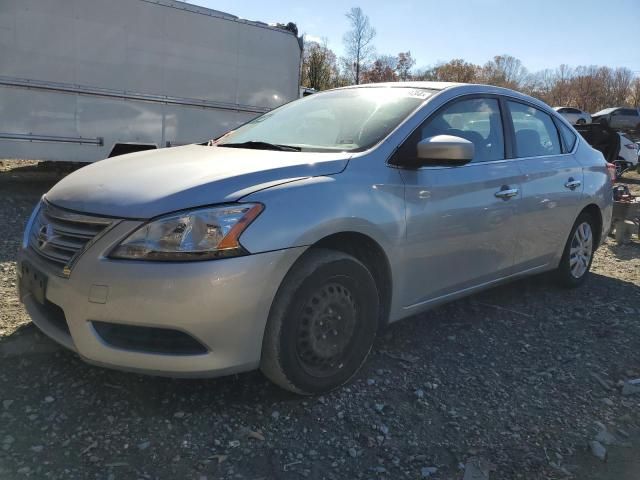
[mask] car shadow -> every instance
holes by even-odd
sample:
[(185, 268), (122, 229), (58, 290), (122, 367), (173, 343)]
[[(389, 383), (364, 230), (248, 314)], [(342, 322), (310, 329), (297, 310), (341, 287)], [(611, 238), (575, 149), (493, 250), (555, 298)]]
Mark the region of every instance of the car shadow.
[[(555, 320), (547, 314), (548, 305), (559, 304), (569, 307), (581, 317), (592, 308), (615, 306), (627, 299), (640, 298), (640, 286), (593, 272), (588, 282), (580, 288), (570, 290), (560, 289), (552, 285), (548, 275), (535, 276), (485, 291), (392, 324), (382, 330), (363, 369), (356, 377), (356, 383), (377, 368), (410, 367), (414, 362), (439, 361), (432, 353), (435, 345), (441, 346), (442, 342), (455, 337), (457, 333), (472, 329), (495, 328), (494, 322), (506, 321), (511, 326), (534, 321), (551, 323)], [(233, 404), (240, 408), (250, 408), (257, 403), (285, 401), (300, 404), (304, 398), (289, 393), (271, 384), (257, 371), (210, 379), (180, 379), (149, 376), (92, 366), (82, 361), (76, 354), (58, 346), (31, 324), (26, 324), (10, 335), (0, 338), (0, 357), (6, 365), (19, 362), (28, 356), (31, 368), (52, 371), (64, 391), (67, 386), (80, 383), (106, 402), (119, 400), (124, 396), (134, 403), (145, 406), (145, 415), (168, 414), (177, 408), (187, 409), (194, 413), (214, 405)]]

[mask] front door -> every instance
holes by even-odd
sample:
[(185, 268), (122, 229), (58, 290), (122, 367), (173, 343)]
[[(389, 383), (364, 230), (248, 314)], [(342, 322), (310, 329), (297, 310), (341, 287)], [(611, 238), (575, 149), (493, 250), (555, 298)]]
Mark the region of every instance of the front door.
[[(471, 163), (458, 167), (425, 167), (413, 170), (400, 169), (405, 184), (406, 214), (407, 227), (402, 284), (403, 304), (407, 310), (423, 306), (476, 286), (486, 284), (509, 274), (514, 262), (517, 212), (520, 199), (520, 171), (514, 161), (506, 160), (504, 136), (498, 98), (476, 96), (453, 101), (429, 117), (422, 126), (415, 131), (396, 153), (399, 157), (415, 155), (417, 143), (422, 139), (441, 134), (460, 136), (474, 143), (475, 155)], [(403, 164), (401, 158), (393, 163)]]

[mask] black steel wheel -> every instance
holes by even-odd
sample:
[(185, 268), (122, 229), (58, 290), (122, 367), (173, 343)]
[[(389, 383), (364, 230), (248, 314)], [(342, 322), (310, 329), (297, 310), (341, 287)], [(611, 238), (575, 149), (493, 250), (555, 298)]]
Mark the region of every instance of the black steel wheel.
[(353, 257), (343, 253), (324, 249), (313, 249), (305, 254), (292, 268), (280, 287), (271, 310), (263, 342), (261, 369), (266, 376), (281, 387), (300, 394), (321, 394), (343, 385), (357, 372), (369, 353), (377, 332), (379, 313), (378, 293), (374, 279), (366, 266)]

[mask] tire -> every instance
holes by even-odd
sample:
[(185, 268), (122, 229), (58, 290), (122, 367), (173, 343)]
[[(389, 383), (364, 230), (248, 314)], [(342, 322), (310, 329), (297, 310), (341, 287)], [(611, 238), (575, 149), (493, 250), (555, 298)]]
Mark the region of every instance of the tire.
[[(583, 284), (588, 277), (589, 270), (591, 266), (596, 247), (595, 243), (595, 227), (596, 223), (588, 212), (583, 212), (578, 217), (573, 226), (570, 234), (565, 246), (560, 263), (555, 273), (556, 278), (561, 286), (569, 288), (574, 288)], [(583, 242), (584, 232), (584, 225), (588, 225), (588, 230), (590, 241)], [(576, 263), (581, 263), (581, 267), (576, 269)], [(572, 252), (573, 248), (579, 248), (579, 250)], [(583, 254), (588, 252), (588, 258)]]
[[(307, 395), (326, 393), (346, 383), (354, 376), (366, 359), (374, 342), (378, 328), (379, 308), (379, 297), (375, 282), (369, 270), (355, 258), (344, 253), (326, 249), (311, 249), (292, 268), (285, 278), (277, 293), (269, 315), (262, 346), (262, 355), (260, 367), (264, 375), (280, 387), (298, 394)], [(333, 340), (331, 334), (338, 338)]]

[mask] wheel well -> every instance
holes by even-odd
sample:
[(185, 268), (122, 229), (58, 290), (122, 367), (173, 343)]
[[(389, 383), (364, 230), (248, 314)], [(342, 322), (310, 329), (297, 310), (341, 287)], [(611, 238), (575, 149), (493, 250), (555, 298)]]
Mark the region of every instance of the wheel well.
[(120, 143), (116, 143), (109, 154), (109, 158), (130, 153), (149, 150), (157, 149), (156, 145), (144, 144), (134, 144)]
[(600, 245), (602, 233), (602, 215), (599, 207), (595, 204), (591, 204), (586, 206), (581, 213), (587, 213), (593, 218), (596, 223), (596, 230), (594, 234), (596, 242), (596, 246)]
[(325, 248), (343, 252), (353, 256), (365, 265), (371, 273), (377, 286), (380, 298), (380, 326), (382, 327), (388, 323), (392, 293), (392, 279), (390, 266), (386, 254), (380, 245), (369, 236), (355, 232), (343, 232), (327, 236), (314, 244), (309, 248)]

